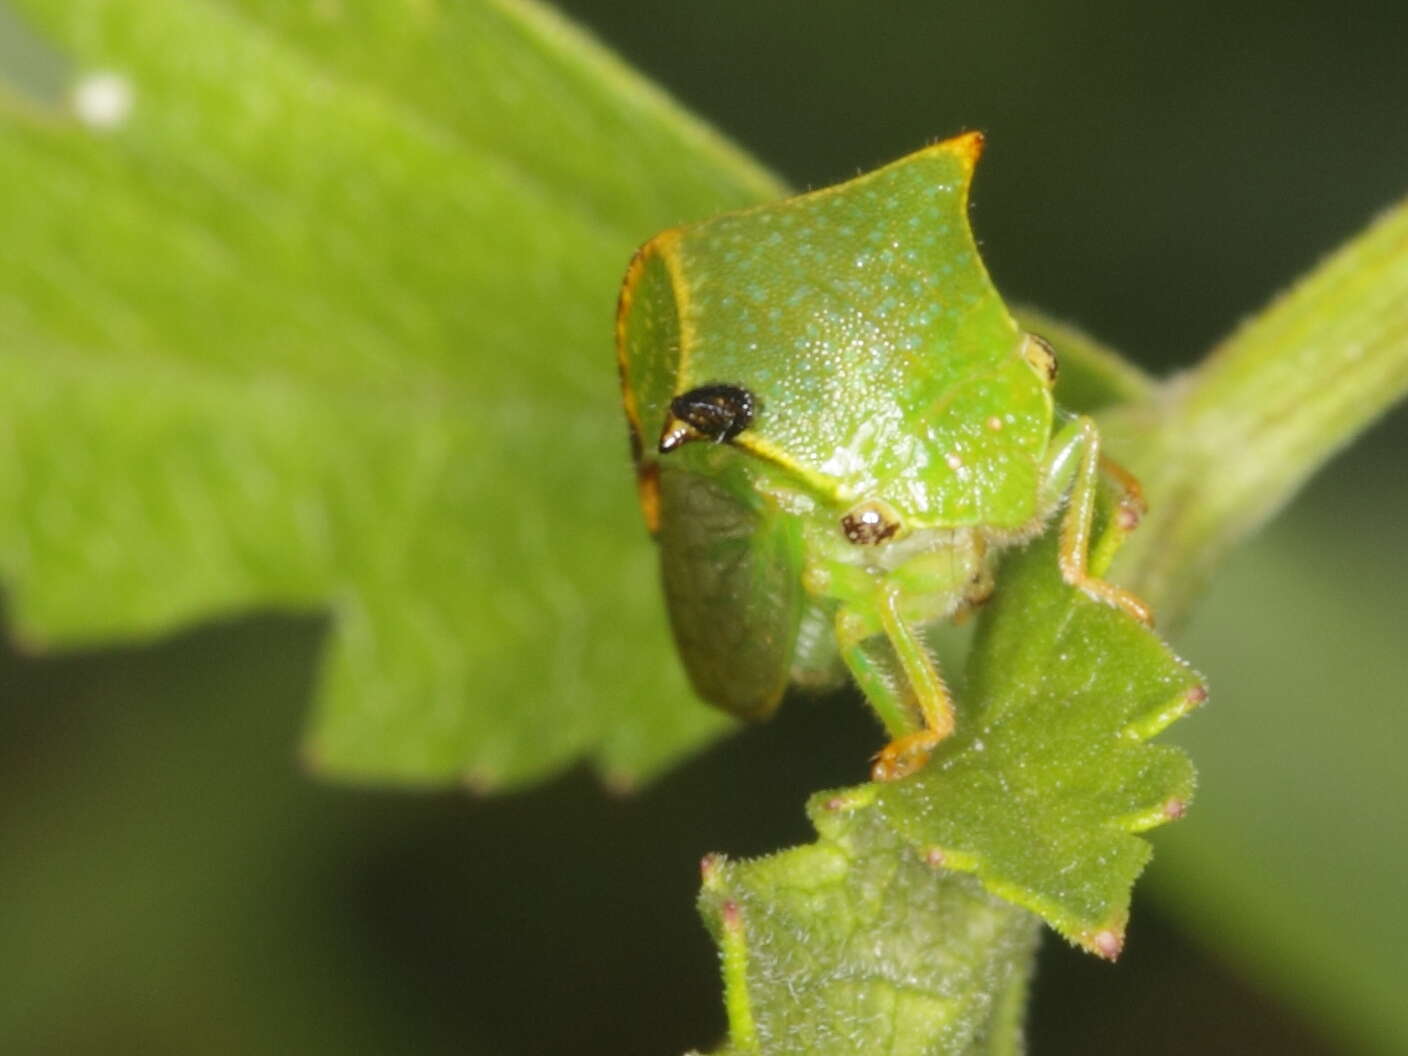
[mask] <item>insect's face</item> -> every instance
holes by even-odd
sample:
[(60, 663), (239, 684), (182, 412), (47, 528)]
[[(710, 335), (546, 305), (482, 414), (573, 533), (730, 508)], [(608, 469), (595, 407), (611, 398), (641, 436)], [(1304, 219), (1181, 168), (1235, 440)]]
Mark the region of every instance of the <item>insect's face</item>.
[(1051, 422), (1050, 383), (986, 276), (963, 217), (976, 140), (970, 150), (938, 149), (833, 189), (666, 232), (647, 245), (633, 265), (623, 294), (619, 336), (627, 409), (647, 476), (700, 444), (729, 444), (827, 506), (846, 538), (864, 546), (915, 526), (1015, 526), (1031, 519)]

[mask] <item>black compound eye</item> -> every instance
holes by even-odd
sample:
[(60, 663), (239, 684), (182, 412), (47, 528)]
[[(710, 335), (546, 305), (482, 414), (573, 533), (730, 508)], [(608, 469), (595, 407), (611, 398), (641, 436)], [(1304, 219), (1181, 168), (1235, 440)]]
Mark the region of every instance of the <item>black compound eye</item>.
[(718, 443), (731, 441), (752, 423), (756, 404), (753, 394), (741, 386), (715, 383), (698, 387), (673, 398), (670, 407), (670, 414), (660, 438), (659, 449), (662, 454), (691, 441), (703, 439)]

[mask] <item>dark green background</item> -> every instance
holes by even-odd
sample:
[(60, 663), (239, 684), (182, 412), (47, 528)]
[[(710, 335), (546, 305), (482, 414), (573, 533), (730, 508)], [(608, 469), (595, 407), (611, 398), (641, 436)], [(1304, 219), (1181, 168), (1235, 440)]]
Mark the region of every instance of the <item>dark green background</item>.
[[(7, 657), (0, 665), (0, 906), (0, 1047), (13, 1052), (262, 1052), (670, 1053), (712, 1042), (722, 1024), (712, 949), (692, 911), (698, 856), (711, 849), (749, 855), (808, 838), (800, 803), (816, 787), (859, 779), (876, 732), (854, 701), (796, 702), (774, 723), (730, 739), (631, 799), (612, 796), (584, 771), (515, 797), (415, 796), (316, 784), (299, 774), (294, 755), (322, 630), (318, 622), (254, 617), (153, 647), (66, 658)], [(1392, 4), (879, 3), (672, 4), (575, 0), (566, 9), (798, 186), (823, 185), (965, 127), (985, 130), (990, 146), (976, 185), (974, 223), (1000, 288), (1070, 318), (1161, 372), (1189, 364), (1243, 316), (1408, 189), (1408, 34)], [(1402, 732), (1402, 704), (1408, 421), (1401, 410), (1319, 478), (1280, 524), (1234, 562), (1180, 643), (1213, 680), (1212, 706), (1171, 738), (1190, 744), (1204, 769), (1203, 801), (1174, 835), (1182, 863), (1205, 831), (1259, 831), (1281, 804), (1331, 803), (1366, 745), (1382, 755)], [(1315, 1005), (1320, 979), (1290, 971), (1223, 906), (1199, 901), (1156, 860), (1117, 969), (1050, 945), (1037, 991), (1034, 1052), (1351, 1052), (1373, 1043), (1350, 1007)], [(1401, 775), (1351, 800), (1379, 804), (1367, 839), (1388, 843), (1405, 866)], [(1296, 849), (1311, 867), (1343, 878), (1340, 899), (1357, 899), (1354, 857), (1309, 843)], [(1224, 869), (1275, 888), (1279, 865), (1254, 856), (1205, 863), (1208, 884)], [(1400, 907), (1380, 911), (1379, 927), (1402, 930)], [(1377, 1034), (1379, 1051), (1403, 1051), (1408, 1039)]]

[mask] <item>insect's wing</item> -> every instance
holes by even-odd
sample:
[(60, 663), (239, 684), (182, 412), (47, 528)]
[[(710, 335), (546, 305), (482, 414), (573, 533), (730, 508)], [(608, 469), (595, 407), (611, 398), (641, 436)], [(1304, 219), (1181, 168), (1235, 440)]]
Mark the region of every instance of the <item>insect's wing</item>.
[(713, 704), (743, 717), (760, 718), (775, 708), (787, 685), (803, 604), (801, 540), (796, 518), (780, 514), (769, 500), (728, 475), (706, 476), (688, 469), (662, 466), (658, 541), (669, 614), (681, 656), (697, 692)]

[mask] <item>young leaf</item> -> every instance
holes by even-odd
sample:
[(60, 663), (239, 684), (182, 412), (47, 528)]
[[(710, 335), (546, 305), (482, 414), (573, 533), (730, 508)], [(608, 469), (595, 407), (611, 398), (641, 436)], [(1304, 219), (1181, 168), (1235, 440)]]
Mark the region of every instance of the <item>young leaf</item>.
[[(1022, 931), (1016, 909), (983, 898), (959, 879), (969, 873), (992, 895), (1037, 913), (1069, 940), (1112, 960), (1121, 950), (1132, 884), (1150, 856), (1148, 843), (1134, 835), (1182, 815), (1194, 791), (1192, 765), (1179, 749), (1145, 742), (1206, 698), (1200, 679), (1147, 628), (1063, 583), (1057, 568), (1055, 532), (1004, 562), (999, 589), (982, 616), (964, 689), (958, 733), (940, 746), (928, 766), (907, 780), (818, 794), (808, 805), (820, 842), (761, 860), (706, 869), (704, 910), (722, 944), (733, 1044), (745, 1053), (752, 1037), (768, 1054), (875, 1050), (922, 1053), (1013, 1051), (1011, 1047), (984, 1048), (993, 1003), (1020, 975)], [(799, 1041), (801, 1005), (811, 1006), (821, 1032)], [(860, 1046), (835, 1024), (865, 1022), (867, 1043)], [(952, 974), (910, 967), (915, 963), (957, 965)]]
[(658, 767), (721, 727), (721, 717), (694, 704), (679, 672), (654, 584), (654, 559), (635, 510), (610, 342), (616, 284), (634, 246), (659, 228), (778, 193), (774, 181), (553, 15), (521, 0), (444, 5), (290, 4), (234, 0), (28, 3), (20, 8), (74, 66), (78, 105), (0, 88), (0, 421), (0, 567), (15, 633), (36, 647), (144, 637), (257, 606), (324, 610), (333, 614), (309, 755), (329, 773), (422, 782), (464, 777), (483, 785), (528, 779), (588, 751), (620, 781)]
[(1149, 844), (1133, 835), (1183, 815), (1195, 785), (1191, 763), (1179, 748), (1144, 743), (1207, 697), (1200, 678), (1147, 627), (1065, 585), (1057, 569), (1055, 532), (1005, 563), (1001, 585), (979, 625), (964, 693), (968, 706), (958, 733), (914, 779), (867, 790), (868, 808), (878, 811), (918, 854), (941, 860), (946, 868), (975, 872), (989, 889), (1041, 915), (1066, 938), (1102, 956), (1114, 958), (1122, 945), (1130, 888), (1149, 857)]
[(730, 1032), (728, 1053), (824, 1056), (874, 1052), (903, 1056), (940, 1053), (1008, 1053), (1018, 1051), (1027, 979), (1038, 934), (1036, 917), (984, 891), (972, 876), (935, 870), (901, 845), (873, 812), (866, 823), (844, 828), (819, 819), (823, 839), (754, 862), (734, 863), (718, 858), (705, 859), (701, 910), (722, 951)]

